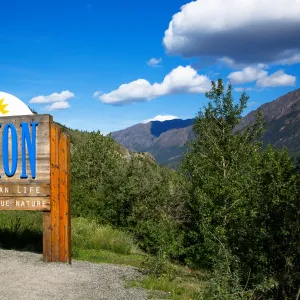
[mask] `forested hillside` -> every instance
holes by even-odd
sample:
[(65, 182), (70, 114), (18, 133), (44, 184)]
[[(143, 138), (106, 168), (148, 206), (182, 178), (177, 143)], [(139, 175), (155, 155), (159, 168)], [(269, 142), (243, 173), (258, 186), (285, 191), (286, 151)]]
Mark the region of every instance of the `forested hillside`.
[(261, 140), (264, 135), (265, 127), (262, 114), (258, 111), (256, 115), (244, 130), (233, 133), (247, 104), (248, 98), (244, 92), (236, 105), (232, 97), (231, 86), (225, 90), (221, 79), (217, 85), (213, 83), (211, 91), (206, 94), (210, 102), (204, 111), (199, 113), (193, 127), (194, 140), (187, 146), (189, 150), (184, 157), (180, 170), (176, 171), (160, 166), (146, 155), (131, 154), (115, 142), (111, 136), (105, 137), (98, 132), (86, 132), (70, 131), (72, 139), (72, 212), (74, 216), (82, 216), (94, 219), (103, 224), (107, 224), (132, 232), (140, 248), (158, 257), (156, 274), (163, 272), (164, 261), (175, 260), (196, 269), (205, 269), (211, 272), (211, 284), (206, 291), (207, 295), (205, 299), (295, 299), (300, 283), (300, 225), (300, 180), (298, 171), (287, 151), (270, 147), (264, 148)]
[[(131, 150), (141, 152), (150, 152), (159, 164), (171, 166), (178, 166), (183, 157), (186, 142), (192, 140), (194, 136), (192, 130), (194, 119), (182, 120), (178, 119), (174, 120), (161, 122), (156, 121), (143, 124), (138, 124), (123, 130), (117, 131), (112, 133), (112, 137), (123, 146)], [(272, 145), (280, 148), (287, 147), (291, 155), (299, 157), (300, 151), (300, 89), (297, 89), (271, 102), (265, 104), (258, 108), (262, 113), (266, 122), (266, 129), (262, 139), (265, 146), (270, 143)], [(242, 118), (239, 124), (236, 126), (235, 131), (242, 129), (246, 127), (255, 120), (256, 109)]]
[[(265, 145), (270, 144), (279, 148), (287, 147), (291, 155), (299, 156), (300, 152), (300, 89), (297, 89), (269, 103), (263, 105), (258, 109), (261, 111), (266, 122), (266, 129), (262, 139)], [(245, 116), (236, 128), (238, 130), (245, 128), (254, 121), (257, 110), (255, 110)]]
[(186, 142), (191, 139), (193, 135), (192, 130), (193, 119), (182, 120), (180, 119), (175, 119), (162, 122), (158, 121), (154, 121), (143, 124), (138, 124), (123, 130), (117, 131), (112, 133), (112, 137), (119, 143), (130, 150), (140, 152), (147, 152), (151, 153), (159, 164), (171, 166), (174, 165), (178, 165), (182, 157), (185, 147)]

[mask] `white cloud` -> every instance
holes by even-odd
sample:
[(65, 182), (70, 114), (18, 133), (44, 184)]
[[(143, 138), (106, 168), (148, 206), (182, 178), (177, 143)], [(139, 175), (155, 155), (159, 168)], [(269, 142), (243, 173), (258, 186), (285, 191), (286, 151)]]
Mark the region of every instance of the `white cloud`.
[(62, 110), (70, 108), (70, 106), (68, 102), (62, 101), (57, 101), (59, 102), (54, 102), (54, 103), (48, 106), (46, 106), (46, 110), (51, 111), (58, 110)]
[(291, 75), (285, 74), (283, 70), (279, 70), (271, 75), (262, 78), (257, 81), (256, 85), (260, 87), (270, 87), (287, 86), (291, 86), (295, 85), (296, 81), (296, 77)]
[(178, 117), (177, 116), (169, 115), (158, 115), (153, 118), (149, 119), (143, 121), (143, 123), (147, 123), (153, 121), (159, 121), (161, 122), (169, 120), (178, 119)]
[(234, 60), (228, 57), (222, 57), (217, 60), (217, 61), (226, 66), (233, 69), (237, 69), (245, 67), (245, 64), (241, 63), (238, 63)]
[(165, 32), (163, 42), (168, 54), (179, 55), (187, 57), (213, 56), (219, 58), (226, 57), (238, 62), (248, 63), (271, 62), (288, 59), (292, 61), (290, 48), (295, 53), (300, 53), (300, 0), (233, 0), (224, 2), (224, 0), (197, 0), (182, 6), (181, 11), (173, 16), (168, 28)]
[(261, 64), (260, 63), (257, 67), (253, 67), (253, 66), (246, 67), (241, 71), (239, 71), (233, 72), (228, 75), (228, 79), (230, 80), (232, 84), (241, 84), (255, 81), (259, 79), (267, 76), (268, 72), (261, 69), (265, 66)]
[(93, 98), (95, 98), (101, 95), (103, 92), (99, 91), (97, 91), (93, 94)]
[(67, 90), (65, 91), (60, 92), (62, 93), (54, 93), (50, 95), (46, 96), (42, 96), (42, 95), (32, 98), (29, 102), (30, 103), (34, 103), (38, 104), (49, 103), (54, 102), (65, 101), (75, 96), (74, 94)]
[[(230, 80), (232, 84), (240, 84), (252, 82), (256, 81), (256, 86), (262, 88), (267, 87), (290, 86), (294, 85), (296, 81), (296, 77), (291, 75), (286, 74), (283, 70), (276, 71), (274, 74), (269, 75), (267, 71), (263, 70), (266, 66), (262, 64), (258, 64), (256, 67), (252, 66), (247, 67), (240, 71), (233, 72), (228, 75), (228, 79)], [(237, 87), (234, 91), (240, 92), (243, 90), (253, 90), (253, 88), (249, 88)]]
[(146, 101), (157, 97), (171, 94), (188, 93), (205, 93), (210, 87), (211, 81), (207, 76), (198, 74), (194, 69), (189, 66), (184, 67), (180, 66), (171, 71), (164, 79), (163, 82), (151, 84), (146, 79), (140, 79), (126, 84), (122, 84), (118, 89), (106, 94), (101, 95), (99, 98), (103, 103), (116, 104), (123, 104)]
[(282, 59), (276, 62), (277, 64), (286, 65), (291, 65), (295, 64), (300, 63), (300, 51), (299, 53), (295, 53), (290, 55), (290, 56), (287, 57), (289, 58)]
[(151, 58), (147, 63), (147, 65), (151, 66), (152, 67), (159, 66), (159, 63), (163, 61), (162, 60), (160, 57), (159, 59), (155, 58)]

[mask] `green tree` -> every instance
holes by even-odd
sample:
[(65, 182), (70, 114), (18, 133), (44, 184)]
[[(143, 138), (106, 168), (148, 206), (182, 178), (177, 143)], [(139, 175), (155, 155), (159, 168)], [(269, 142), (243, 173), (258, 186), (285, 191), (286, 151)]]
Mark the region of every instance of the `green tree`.
[(227, 293), (232, 298), (234, 294), (241, 295), (243, 285), (253, 289), (258, 297), (264, 295), (265, 299), (284, 299), (295, 298), (299, 284), (300, 246), (299, 224), (300, 220), (299, 175), (287, 151), (274, 149), (270, 146), (264, 151), (260, 141), (264, 125), (261, 115), (258, 111), (256, 122), (243, 131), (236, 132), (235, 127), (239, 122), (248, 99), (244, 92), (241, 96), (238, 104), (234, 104), (231, 84), (226, 91), (220, 78), (217, 84), (213, 82), (211, 90), (205, 95), (211, 100), (204, 111), (199, 113), (194, 124), (195, 140), (190, 143), (181, 167), (190, 184), (190, 199), (188, 206), (191, 216), (186, 237), (188, 259), (190, 263), (214, 267), (215, 274), (221, 271), (221, 277), (218, 277), (219, 291), (218, 297)]
[(187, 217), (187, 213), (185, 207), (185, 202), (188, 197), (185, 180), (176, 171), (165, 168), (141, 158), (136, 157), (131, 160), (127, 176), (128, 179), (127, 184), (128, 191), (127, 198), (132, 208), (131, 216), (128, 219), (130, 228), (135, 234), (141, 247), (145, 250), (154, 254), (159, 254), (163, 253), (168, 258), (179, 259), (184, 253), (183, 240), (184, 234), (183, 225)]
[(261, 144), (259, 140), (263, 131), (263, 121), (260, 113), (257, 114), (257, 122), (242, 132), (233, 133), (235, 127), (240, 121), (242, 112), (246, 107), (248, 97), (244, 92), (235, 105), (232, 94), (232, 86), (229, 84), (225, 92), (223, 82), (220, 78), (217, 83), (213, 82), (211, 91), (207, 92), (206, 96), (210, 101), (204, 111), (200, 111), (196, 119), (193, 127), (195, 139), (188, 145), (188, 149), (182, 163), (182, 169), (190, 184), (191, 200), (188, 205), (192, 218), (189, 225), (190, 231), (188, 235), (189, 255), (194, 263), (211, 265), (212, 261), (212, 254), (221, 246), (227, 243), (226, 229), (230, 226), (235, 209), (242, 203), (245, 189), (249, 188), (249, 174), (253, 170), (254, 161), (258, 159)]
[(71, 178), (72, 184), (72, 209), (74, 215), (85, 216), (89, 215), (101, 220), (105, 217), (111, 217), (104, 210), (105, 203), (110, 202), (112, 197), (117, 197), (118, 187), (122, 187), (122, 181), (126, 177), (124, 176), (126, 162), (120, 151), (120, 146), (110, 137), (105, 137), (99, 132), (75, 132), (72, 136), (71, 165), (72, 174)]

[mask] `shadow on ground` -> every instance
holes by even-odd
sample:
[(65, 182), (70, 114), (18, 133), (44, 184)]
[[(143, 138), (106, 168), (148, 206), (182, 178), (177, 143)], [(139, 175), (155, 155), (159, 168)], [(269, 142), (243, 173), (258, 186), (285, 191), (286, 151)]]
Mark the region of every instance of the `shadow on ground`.
[(34, 252), (38, 253), (42, 253), (42, 237), (43, 239), (42, 233), (26, 230), (20, 233), (11, 232), (10, 230), (6, 230), (0, 229), (0, 248), (4, 249), (17, 250)]
[(6, 211), (4, 212), (0, 212), (0, 248), (7, 249), (26, 251), (34, 252), (38, 253), (42, 253), (42, 237), (42, 214), (34, 212), (15, 212)]

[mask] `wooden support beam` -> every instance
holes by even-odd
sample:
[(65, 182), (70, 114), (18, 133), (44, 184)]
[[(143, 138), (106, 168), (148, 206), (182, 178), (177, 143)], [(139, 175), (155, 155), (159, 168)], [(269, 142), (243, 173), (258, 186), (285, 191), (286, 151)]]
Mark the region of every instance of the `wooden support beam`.
[(44, 211), (44, 240), (43, 244), (44, 248), (43, 254), (45, 262), (60, 262), (71, 263), (71, 223), (70, 200), (70, 137), (63, 133), (61, 128), (55, 124), (51, 124), (50, 131), (50, 173), (51, 191), (50, 200), (51, 210), (48, 214)]
[(70, 161), (69, 157), (70, 149), (70, 141), (68, 136), (62, 133), (60, 140), (60, 152), (59, 156), (60, 164), (59, 162), (60, 170), (60, 196), (59, 200), (60, 222), (60, 236), (59, 234), (60, 241), (60, 245), (59, 260), (62, 262), (70, 262), (70, 235), (71, 231), (70, 207), (70, 194), (69, 190), (70, 174)]

